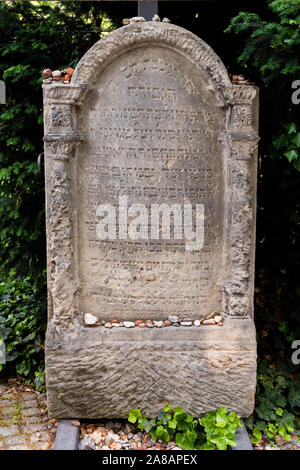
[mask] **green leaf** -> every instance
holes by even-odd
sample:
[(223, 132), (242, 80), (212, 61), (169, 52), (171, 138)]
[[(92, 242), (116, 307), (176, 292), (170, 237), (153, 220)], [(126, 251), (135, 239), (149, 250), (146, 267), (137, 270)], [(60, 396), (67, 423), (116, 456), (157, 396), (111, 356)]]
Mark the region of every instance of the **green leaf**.
[(256, 427), (253, 431), (250, 439), (253, 444), (256, 444), (260, 442), (262, 438), (262, 434), (260, 430), (257, 428)]
[(298, 154), (297, 150), (293, 149), (291, 149), (284, 153), (284, 154), (287, 158), (289, 162), (290, 162), (298, 158)]
[(167, 424), (168, 419), (167, 417), (167, 413), (166, 413), (163, 411), (159, 411), (157, 419), (163, 424)]
[(166, 412), (166, 413), (170, 411), (172, 408), (168, 403), (164, 408), (164, 412)]
[(165, 427), (161, 425), (159, 426), (158, 426), (156, 430), (156, 434), (157, 438), (165, 442), (169, 442), (170, 440), (170, 436), (168, 432), (165, 428)]
[(201, 446), (201, 450), (215, 450), (215, 445), (213, 443), (209, 442), (206, 443)]
[(150, 433), (150, 431), (154, 428), (156, 424), (156, 420), (154, 418), (150, 420), (147, 420), (147, 422), (145, 422), (143, 426), (145, 431), (148, 433)]
[(296, 136), (292, 139), (291, 138), (292, 143), (293, 143), (297, 146), (295, 147), (300, 147), (300, 132), (297, 132)]
[(290, 123), (288, 129), (288, 134), (296, 133), (297, 131), (297, 127), (295, 123)]
[(177, 426), (177, 422), (174, 418), (173, 420), (169, 420), (168, 423), (168, 427), (173, 430), (175, 430)]
[(135, 423), (139, 420), (137, 419), (143, 418), (143, 417), (140, 410), (138, 409), (130, 409), (129, 412), (128, 420), (129, 422), (134, 424)]
[(194, 441), (195, 443), (194, 435), (186, 432), (184, 433), (177, 433), (175, 437), (175, 440), (176, 444), (184, 450), (193, 450), (194, 448)]
[(228, 419), (227, 415), (226, 414), (226, 409), (222, 407), (217, 411), (216, 416), (216, 425), (219, 427), (223, 428), (227, 425)]
[(281, 425), (280, 427), (279, 425), (278, 432), (286, 441), (290, 441), (291, 439), (291, 435), (287, 433), (287, 432), (283, 425)]

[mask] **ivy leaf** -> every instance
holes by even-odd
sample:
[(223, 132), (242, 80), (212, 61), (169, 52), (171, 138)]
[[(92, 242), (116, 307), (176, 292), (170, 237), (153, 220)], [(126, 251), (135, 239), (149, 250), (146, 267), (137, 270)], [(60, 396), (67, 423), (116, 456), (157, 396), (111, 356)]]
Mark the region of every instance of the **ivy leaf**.
[(163, 411), (159, 411), (158, 416), (158, 420), (161, 421), (161, 424), (167, 424), (168, 419), (167, 418), (167, 414)]
[(294, 138), (290, 140), (296, 145), (296, 147), (300, 147), (300, 132), (298, 132)]
[(226, 409), (222, 407), (217, 411), (216, 416), (216, 425), (219, 427), (223, 428), (227, 425), (228, 421), (228, 418), (226, 414)]
[[(193, 432), (186, 431), (185, 433), (177, 433), (175, 437), (176, 444), (182, 448), (184, 450), (194, 450), (194, 443), (197, 437), (197, 435), (195, 432), (193, 435)], [(196, 434), (196, 438), (195, 435), (195, 433)]]
[(140, 410), (138, 409), (130, 409), (129, 412), (128, 421), (133, 424), (137, 422), (139, 418), (140, 419), (143, 418), (143, 417)]
[(168, 427), (173, 430), (175, 430), (177, 426), (177, 422), (174, 418), (172, 421), (171, 419), (168, 423)]
[(165, 427), (161, 425), (162, 426), (158, 426), (156, 430), (156, 434), (157, 438), (165, 442), (169, 442), (170, 440), (170, 436), (168, 432), (165, 428)]
[(213, 443), (209, 442), (206, 443), (201, 446), (201, 450), (215, 450), (215, 445)]
[(168, 413), (172, 408), (168, 403), (164, 408), (164, 412)]
[(289, 162), (290, 162), (297, 159), (298, 158), (298, 154), (297, 150), (293, 149), (291, 149), (284, 153), (284, 154), (287, 158)]
[(288, 134), (296, 133), (297, 131), (297, 127), (295, 123), (290, 123), (288, 129)]
[(290, 441), (291, 439), (291, 435), (288, 433), (283, 425), (281, 425), (280, 427), (279, 425), (278, 432), (286, 441)]
[(257, 428), (255, 428), (252, 433), (252, 435), (250, 439), (253, 444), (256, 444), (260, 442), (262, 438), (262, 435), (261, 431)]
[(293, 384), (290, 389), (288, 397), (288, 401), (291, 407), (299, 407), (300, 409), (300, 384)]
[(150, 420), (146, 420), (149, 421), (145, 424), (144, 429), (148, 434), (154, 426), (155, 428), (156, 422), (155, 418)]

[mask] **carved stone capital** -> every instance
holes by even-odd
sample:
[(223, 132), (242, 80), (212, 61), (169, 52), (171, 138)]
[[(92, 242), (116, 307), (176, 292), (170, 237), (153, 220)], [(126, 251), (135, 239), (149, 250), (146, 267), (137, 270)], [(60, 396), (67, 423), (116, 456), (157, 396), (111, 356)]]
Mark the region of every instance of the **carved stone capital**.
[(77, 145), (84, 140), (82, 135), (75, 131), (73, 133), (61, 135), (59, 134), (49, 134), (44, 137), (45, 144), (47, 153), (51, 156), (52, 159), (57, 160), (69, 160), (74, 155)]

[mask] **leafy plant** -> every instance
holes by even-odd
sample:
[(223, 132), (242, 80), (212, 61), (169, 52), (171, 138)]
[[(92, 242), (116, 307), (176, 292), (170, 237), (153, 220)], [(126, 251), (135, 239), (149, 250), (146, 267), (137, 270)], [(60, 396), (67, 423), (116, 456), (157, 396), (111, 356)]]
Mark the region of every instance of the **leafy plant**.
[(259, 364), (258, 375), (258, 380), (255, 411), (253, 415), (244, 422), (252, 432), (251, 439), (254, 444), (259, 442), (263, 437), (264, 433), (270, 439), (272, 444), (275, 445), (274, 437), (281, 436), (284, 440), (289, 441), (295, 429), (300, 427), (300, 373), (292, 375), (290, 370), (283, 364), (276, 367), (264, 360)]
[(236, 429), (241, 426), (240, 417), (233, 412), (228, 413), (226, 409), (221, 407), (216, 411), (210, 411), (200, 418), (195, 418), (187, 413), (180, 407), (173, 408), (169, 405), (166, 405), (163, 410), (159, 412), (157, 418), (153, 418), (149, 419), (144, 416), (139, 409), (130, 409), (129, 414), (128, 421), (132, 423), (137, 423), (138, 428), (149, 433), (153, 440), (161, 440), (164, 442), (168, 442), (174, 439), (177, 445), (185, 450), (191, 450), (195, 449), (202, 450), (225, 450), (230, 446), (236, 446), (235, 435)]
[(44, 364), (42, 364), (34, 373), (34, 381), (35, 389), (40, 391), (40, 392), (44, 393), (46, 392), (45, 383), (45, 375)]
[(43, 361), (43, 347), (46, 316), (45, 275), (39, 278), (39, 285), (34, 285), (29, 278), (22, 279), (18, 278), (14, 279), (8, 279), (4, 282), (0, 282), (0, 336), (4, 341), (6, 349), (6, 363), (3, 368), (3, 372), (13, 368), (18, 373), (28, 378), (30, 378)]
[(294, 167), (300, 172), (300, 130), (295, 123), (289, 123), (284, 126), (285, 132), (276, 137), (273, 141), (273, 145), (277, 153), (281, 153), (287, 158), (290, 163), (293, 162)]
[(268, 5), (273, 14), (272, 21), (264, 20), (256, 13), (242, 11), (232, 19), (230, 24), (225, 32), (238, 34), (245, 33), (249, 34), (246, 44), (242, 53), (237, 60), (241, 65), (245, 65), (250, 61), (256, 67), (269, 83), (281, 75), (286, 76), (292, 76), (300, 73), (300, 67), (298, 50), (300, 42), (300, 35), (299, 31), (300, 19), (300, 5), (298, 0), (267, 0)]
[(29, 275), (39, 276), (46, 264), (45, 255), (46, 251), (45, 246), (44, 184), (43, 177), (38, 172), (36, 161), (39, 153), (43, 152), (43, 123), (42, 84), (41, 73), (44, 68), (62, 69), (68, 66), (74, 67), (83, 54), (103, 35), (115, 27), (104, 12), (101, 5), (92, 2), (82, 5), (77, 2), (0, 2), (0, 79), (6, 81), (6, 104), (0, 106), (0, 271), (6, 279), (9, 269), (14, 269), (17, 275), (25, 277)]
[(239, 73), (245, 73), (260, 89), (260, 162), (258, 176), (258, 206), (256, 260), (255, 317), (258, 336), (259, 367), (256, 406), (254, 413), (246, 422), (252, 434), (252, 442), (258, 442), (266, 436), (273, 442), (280, 436), (287, 441), (293, 429), (299, 427), (299, 408), (296, 404), (299, 396), (299, 378), (291, 363), (291, 342), (299, 337), (300, 331), (299, 314), (300, 292), (298, 279), (300, 254), (300, 203), (299, 192), (300, 184), (299, 173), (300, 165), (299, 154), (300, 134), (299, 107), (291, 103), (292, 81), (299, 79), (300, 65), (299, 55), (300, 33), (300, 0), (267, 0), (261, 9), (241, 12), (232, 18), (225, 32), (237, 34), (240, 40), (236, 48)]
[(228, 413), (225, 408), (221, 407), (217, 412), (213, 411), (208, 412), (204, 417), (200, 419), (200, 423), (204, 428), (205, 433), (207, 441), (206, 447), (213, 450), (215, 445), (219, 450), (226, 450), (228, 446), (236, 446), (235, 436), (235, 432), (237, 428), (243, 426), (240, 422), (240, 416), (232, 412)]
[[(68, 66), (75, 67), (78, 61), (91, 46), (103, 35), (116, 27), (103, 10), (102, 3), (85, 2), (11, 2), (0, 2), (0, 80), (5, 80), (6, 90), (6, 105), (0, 104), (0, 336), (6, 344), (6, 362), (1, 373), (16, 372), (35, 381), (37, 387), (43, 387), (43, 351), (42, 347), (46, 320), (46, 296), (45, 273), (46, 260), (45, 233), (45, 205), (43, 176), (38, 172), (37, 157), (43, 150), (43, 112), (41, 71), (46, 68), (62, 69)], [(125, 16), (121, 8), (119, 8), (121, 19)]]

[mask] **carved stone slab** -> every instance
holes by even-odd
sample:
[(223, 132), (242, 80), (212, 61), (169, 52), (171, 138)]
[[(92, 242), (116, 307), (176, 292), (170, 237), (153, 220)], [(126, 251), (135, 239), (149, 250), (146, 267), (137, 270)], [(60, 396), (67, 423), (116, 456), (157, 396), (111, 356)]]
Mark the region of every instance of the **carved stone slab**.
[[(154, 414), (168, 401), (196, 415), (222, 405), (247, 417), (253, 410), (256, 376), (256, 348), (253, 311), (258, 105), (258, 91), (256, 87), (232, 85), (224, 65), (208, 45), (186, 30), (167, 23), (145, 22), (138, 18), (99, 41), (86, 53), (77, 66), (70, 85), (53, 84), (44, 86), (45, 150), (49, 306), (46, 352), (48, 402), (50, 413), (57, 418), (82, 417), (126, 417), (130, 407), (140, 408), (147, 414)], [(186, 238), (150, 238), (131, 239), (118, 233), (115, 239), (100, 239), (97, 235), (97, 208), (102, 204), (119, 205), (121, 196), (127, 205), (142, 204), (148, 209), (154, 204), (204, 205), (204, 240), (200, 249), (188, 250)], [(213, 311), (221, 312), (225, 326), (179, 327), (160, 330), (87, 328), (83, 320), (85, 313), (91, 313), (101, 321), (117, 318), (121, 321), (140, 319), (165, 320), (170, 315), (203, 317)]]

